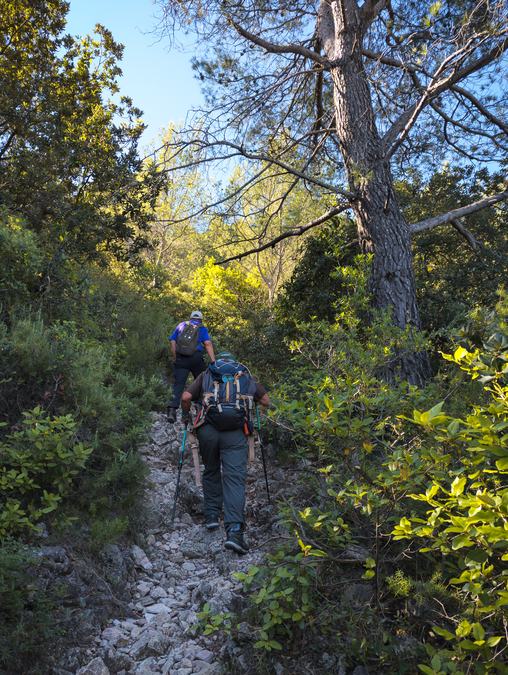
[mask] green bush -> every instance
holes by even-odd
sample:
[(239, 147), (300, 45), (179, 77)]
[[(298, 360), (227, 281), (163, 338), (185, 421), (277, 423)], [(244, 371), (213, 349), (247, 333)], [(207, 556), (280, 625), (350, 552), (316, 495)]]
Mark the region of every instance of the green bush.
[(382, 451), (389, 438), (391, 426), (400, 412), (410, 408), (418, 402), (430, 400), (430, 393), (411, 386), (402, 381), (388, 382), (380, 376), (388, 371), (396, 372), (397, 353), (404, 351), (421, 351), (425, 346), (422, 336), (414, 336), (411, 331), (403, 331), (393, 326), (387, 313), (370, 313), (367, 288), (368, 260), (361, 258), (356, 267), (344, 267), (336, 270), (347, 293), (337, 301), (337, 318), (335, 322), (315, 321), (297, 324), (298, 337), (290, 341), (289, 346), (293, 356), (274, 398), (277, 410), (273, 417), (276, 425), (279, 417), (283, 426), (291, 428), (304, 456), (308, 458), (311, 450), (314, 458), (337, 460), (338, 454), (344, 463), (351, 465), (366, 457), (375, 450)]
[[(294, 546), (279, 553), (296, 555), (295, 547), (312, 562), (313, 574), (308, 610), (294, 622), (278, 596), (286, 582), (277, 579), (277, 566), (254, 570), (243, 580), (256, 590), (250, 610), (243, 614), (263, 650), (274, 649), (273, 640), (286, 649), (312, 645), (313, 636), (327, 636), (331, 648), (345, 655), (351, 664), (362, 662), (387, 672), (466, 673), (504, 672), (506, 605), (508, 601), (507, 545), (508, 495), (506, 488), (508, 343), (505, 301), (498, 306), (497, 322), (482, 326), (490, 331), (481, 349), (458, 347), (452, 356), (445, 356), (443, 372), (423, 391), (404, 384), (387, 385), (379, 376), (395, 348), (414, 345), (413, 336), (394, 331), (382, 315), (372, 317), (368, 325), (361, 321), (364, 294), (361, 277), (349, 269), (350, 280), (359, 279), (357, 298), (341, 303), (341, 311), (333, 325), (316, 322), (299, 326), (299, 339), (292, 344), (295, 358), (281, 385), (271, 417), (275, 429), (292, 429), (298, 442), (297, 453), (314, 474), (307, 477), (298, 499), (286, 511), (287, 532), (294, 532)], [(360, 607), (351, 605), (346, 588), (360, 584), (368, 595)], [(452, 373), (449, 362), (457, 363), (463, 371)], [(284, 614), (284, 627), (277, 622), (280, 613)]]
[(29, 412), (25, 412), (21, 429), (6, 436), (0, 445), (0, 540), (7, 535), (17, 534), (26, 529), (34, 529), (38, 522), (57, 509), (62, 500), (69, 494), (75, 477), (83, 470), (92, 449), (76, 439), (76, 423), (71, 415), (50, 418), (39, 407)]
[(92, 521), (90, 529), (90, 549), (97, 554), (107, 544), (113, 543), (126, 534), (130, 523), (126, 517), (118, 517), (108, 518), (102, 513), (98, 519)]
[(139, 501), (143, 494), (144, 482), (148, 472), (146, 465), (138, 453), (133, 451), (128, 453), (117, 453), (114, 459), (96, 468), (91, 468), (83, 478), (81, 491), (76, 505), (84, 512), (89, 512), (94, 520), (110, 518), (114, 514), (127, 514), (130, 521), (137, 522)]
[(55, 623), (56, 598), (37, 586), (34, 580), (35, 562), (28, 548), (10, 539), (0, 544), (0, 673), (11, 673), (41, 674), (49, 672), (48, 654), (55, 647), (55, 638), (60, 637), (58, 627)]
[[(394, 530), (395, 539), (422, 539), (421, 552), (442, 556), (446, 561), (448, 583), (457, 589), (461, 602), (460, 612), (448, 615), (445, 621), (436, 622), (432, 629), (435, 638), (428, 648), (431, 658), (430, 663), (420, 665), (421, 670), (429, 675), (456, 672), (459, 663), (480, 673), (501, 671), (500, 657), (508, 647), (506, 632), (506, 608), (508, 604), (508, 491), (506, 480), (508, 469), (508, 334), (506, 320), (508, 305), (499, 305), (501, 316), (498, 325), (491, 327), (492, 333), (481, 350), (470, 352), (459, 346), (453, 355), (443, 355), (484, 385), (489, 400), (474, 407), (465, 417), (459, 418), (446, 414), (442, 403), (426, 413), (414, 412), (412, 422), (422, 428), (426, 443), (455, 460), (448, 464), (438, 463), (432, 473), (432, 482), (425, 491), (410, 496), (422, 504), (425, 512), (402, 518)], [(450, 643), (444, 648), (439, 647), (439, 637)]]
[[(9, 330), (5, 324), (0, 339), (2, 346), (0, 361), (5, 376), (0, 392), (4, 402), (3, 412), (8, 422), (6, 430), (15, 426), (24, 409), (36, 407), (41, 418), (63, 420), (71, 416), (74, 421), (73, 434), (77, 434), (89, 449), (86, 467), (79, 471), (79, 498), (67, 506), (74, 514), (79, 504), (81, 517), (89, 511), (96, 518), (113, 510), (115, 516), (122, 517), (135, 509), (135, 502), (139, 496), (145, 471), (135, 450), (144, 437), (149, 424), (149, 412), (160, 403), (164, 394), (160, 378), (132, 373), (116, 365), (119, 347), (116, 342), (109, 344), (84, 336), (74, 321), (56, 322), (48, 326), (39, 315), (34, 317), (15, 319)], [(32, 497), (29, 515), (26, 507), (9, 502), (3, 517), (11, 523), (4, 531), (11, 531), (17, 517), (18, 524), (38, 521), (43, 509), (49, 509), (53, 493), (48, 489), (49, 497), (44, 495), (43, 486), (34, 480), (32, 493), (39, 491), (38, 500)], [(63, 456), (60, 470), (65, 471), (66, 460)], [(58, 501), (64, 500), (63, 492)]]
[(42, 280), (43, 254), (38, 244), (36, 236), (24, 227), (23, 220), (11, 214), (4, 208), (0, 206), (0, 259), (2, 263), (0, 267), (0, 307), (6, 315), (10, 314), (16, 309), (21, 307), (30, 300), (32, 293), (36, 292)]

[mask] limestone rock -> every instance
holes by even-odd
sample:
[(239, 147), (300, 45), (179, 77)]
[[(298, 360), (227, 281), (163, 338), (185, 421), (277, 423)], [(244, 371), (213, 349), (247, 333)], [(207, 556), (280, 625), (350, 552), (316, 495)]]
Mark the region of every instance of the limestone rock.
[(143, 657), (158, 656), (163, 655), (166, 651), (170, 642), (169, 638), (160, 631), (150, 629), (141, 634), (141, 635), (131, 648), (130, 653), (133, 658), (137, 660)]
[(135, 565), (140, 568), (144, 570), (148, 571), (152, 570), (153, 566), (146, 554), (139, 546), (133, 545), (131, 548), (131, 553), (133, 557)]
[(81, 668), (77, 671), (76, 675), (110, 675), (110, 671), (104, 662), (102, 658), (96, 657), (85, 666)]
[(67, 574), (71, 568), (70, 560), (64, 547), (58, 546), (44, 546), (34, 552), (36, 556), (41, 559), (43, 566), (62, 574)]
[(195, 654), (196, 658), (196, 659), (210, 663), (212, 662), (214, 658), (214, 653), (206, 649), (201, 649)]
[(122, 653), (111, 647), (106, 653), (104, 660), (111, 673), (118, 673), (121, 671), (130, 671), (134, 667), (135, 661), (128, 655)]

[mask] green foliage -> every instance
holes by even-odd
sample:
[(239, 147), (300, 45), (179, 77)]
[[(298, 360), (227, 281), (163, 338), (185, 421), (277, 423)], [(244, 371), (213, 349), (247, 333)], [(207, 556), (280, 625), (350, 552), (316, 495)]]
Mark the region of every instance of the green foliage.
[(336, 270), (345, 293), (336, 302), (337, 319), (332, 325), (324, 322), (296, 323), (298, 337), (288, 344), (294, 356), (284, 381), (277, 394), (277, 413), (292, 426), (294, 436), (306, 455), (311, 447), (319, 456), (335, 458), (339, 452), (346, 464), (358, 463), (358, 451), (352, 453), (355, 447), (362, 448), (361, 455), (364, 459), (375, 449), (382, 449), (386, 443), (386, 427), (392, 423), (401, 406), (408, 405), (410, 400), (420, 400), (424, 393), (402, 382), (390, 384), (379, 377), (388, 370), (394, 372), (397, 367), (395, 354), (405, 350), (419, 351), (424, 347), (421, 336), (416, 337), (409, 331), (401, 331), (394, 327), (386, 314), (371, 315), (369, 323), (365, 321), (369, 303), (367, 290), (368, 260), (359, 257), (356, 267), (341, 267)]
[(90, 547), (93, 552), (99, 552), (107, 544), (113, 543), (126, 534), (130, 523), (126, 517), (118, 517), (108, 518), (103, 514), (96, 520), (92, 521), (90, 529)]
[(98, 24), (94, 35), (76, 39), (63, 33), (68, 4), (60, 0), (40, 1), (17, 0), (3, 4), (0, 22), (3, 48), (0, 57), (0, 149), (2, 159), (1, 202), (25, 217), (31, 227), (55, 247), (55, 256), (72, 252), (95, 256), (98, 243), (112, 250), (125, 249), (125, 240), (130, 237), (129, 249), (142, 243), (138, 232), (145, 227), (161, 179), (148, 169), (141, 173), (141, 161), (137, 154), (137, 143), (143, 128), (139, 111), (127, 97), (113, 98), (118, 92), (119, 61), (123, 47), (115, 42), (110, 32)]
[(4, 208), (0, 208), (0, 257), (2, 264), (0, 271), (0, 315), (21, 306), (29, 300), (31, 295), (37, 288), (37, 284), (41, 282), (41, 276), (43, 261), (43, 254), (39, 246), (35, 235), (23, 227), (24, 223), (20, 218), (16, 218)]
[(312, 622), (316, 608), (313, 596), (314, 579), (316, 573), (314, 559), (323, 553), (306, 545), (299, 538), (300, 551), (296, 554), (289, 550), (280, 550), (273, 555), (269, 555), (262, 567), (252, 566), (247, 573), (235, 573), (235, 577), (244, 583), (245, 587), (251, 590), (250, 598), (261, 620), (255, 628), (255, 647), (267, 651), (284, 649), (279, 638), (295, 638), (297, 630), (303, 628), (307, 622)]
[(387, 576), (385, 580), (390, 593), (397, 597), (402, 597), (407, 598), (414, 587), (414, 584), (412, 580), (406, 576), (402, 570), (398, 570), (391, 576)]
[[(285, 649), (312, 643), (312, 635), (329, 635), (333, 647), (357, 663), (359, 659), (390, 672), (430, 672), (486, 672), (498, 670), (505, 644), (503, 624), (506, 600), (506, 487), (507, 372), (506, 301), (499, 304), (496, 317), (476, 322), (474, 345), (468, 349), (460, 345), (445, 360), (442, 374), (423, 391), (402, 384), (388, 385), (379, 376), (391, 361), (395, 346), (414, 348), (414, 336), (394, 331), (384, 315), (371, 316), (368, 326), (365, 322), (367, 269), (362, 267), (338, 269), (349, 292), (337, 304), (337, 319), (332, 325), (316, 322), (298, 325), (298, 337), (291, 342), (294, 357), (275, 398), (276, 410), (271, 413), (275, 438), (278, 428), (291, 429), (297, 442), (297, 453), (315, 473), (305, 481), (299, 509), (293, 504), (285, 509), (288, 531), (295, 531), (301, 554), (309, 553), (313, 571), (311, 608), (297, 625), (284, 615), (286, 630), (277, 625), (277, 614), (286, 610), (273, 603), (275, 570), (253, 571), (257, 594), (246, 619), (254, 632), (265, 626), (263, 649), (273, 639)], [(364, 600), (360, 610), (351, 601), (345, 586), (361, 584), (370, 594), (372, 605)], [(418, 551), (406, 540), (423, 540)], [(453, 372), (447, 362), (458, 364), (463, 372)], [(487, 332), (481, 348), (480, 328)], [(468, 333), (462, 334), (463, 344), (468, 344)]]
[(0, 151), (2, 166), (0, 186), (0, 503), (0, 634), (0, 671), (5, 672), (47, 672), (42, 641), (59, 637), (46, 626), (58, 620), (56, 608), (45, 604), (20, 569), (28, 561), (19, 547), (7, 548), (7, 535), (28, 542), (43, 522), (52, 537), (64, 532), (67, 541), (94, 553), (131, 530), (139, 521), (139, 503), (147, 468), (136, 451), (150, 423), (149, 411), (162, 404), (164, 392), (160, 370), (167, 324), (171, 324), (178, 301), (170, 297), (162, 298), (147, 285), (138, 251), (145, 245), (144, 235), (163, 177), (138, 157), (137, 144), (144, 125), (130, 99), (118, 96), (119, 61), (123, 50), (106, 28), (97, 25), (94, 35), (76, 39), (64, 33), (68, 3), (59, 0), (2, 2), (0, 17)]
[[(283, 650), (281, 639), (297, 638), (298, 629), (303, 629), (308, 621), (312, 621), (316, 608), (314, 592), (316, 568), (314, 559), (324, 554), (320, 551), (304, 544), (298, 536), (300, 551), (296, 553), (289, 548), (281, 549), (273, 555), (267, 555), (262, 567), (253, 566), (246, 572), (236, 572), (233, 576), (242, 583), (249, 594), (252, 606), (249, 618), (249, 625), (255, 639), (254, 648), (266, 651)], [(208, 602), (198, 615), (204, 634), (208, 635), (218, 631), (234, 634), (241, 626), (235, 623), (232, 613), (212, 614)]]
[(194, 301), (203, 311), (206, 321), (217, 344), (217, 349), (226, 348), (246, 362), (258, 361), (260, 352), (269, 353), (265, 332), (268, 316), (264, 293), (259, 278), (252, 273), (247, 273), (237, 264), (231, 264), (226, 267), (214, 265), (214, 259), (209, 259), (206, 264), (196, 270), (193, 280)]
[(201, 611), (196, 614), (199, 620), (198, 628), (202, 631), (204, 635), (210, 635), (218, 631), (222, 631), (226, 633), (231, 633), (231, 613), (227, 612), (216, 614), (212, 613), (209, 603), (205, 603)]
[(337, 310), (336, 303), (349, 291), (341, 273), (337, 269), (353, 262), (356, 251), (351, 247), (344, 247), (344, 242), (354, 238), (353, 223), (343, 218), (336, 224), (324, 226), (319, 232), (306, 240), (301, 257), (290, 279), (284, 284), (283, 291), (276, 305), (276, 313), (279, 321), (288, 327), (312, 317), (330, 322), (334, 321)]
[(102, 461), (88, 474), (83, 477), (83, 493), (77, 504), (84, 510), (89, 511), (93, 518), (109, 518), (112, 513), (128, 513), (130, 523), (139, 521), (137, 510), (139, 501), (143, 494), (144, 482), (148, 472), (146, 465), (137, 453), (133, 451), (128, 453), (117, 453), (113, 459), (108, 462)]
[(458, 347), (453, 355), (443, 355), (446, 359), (455, 362), (474, 379), (480, 379), (489, 398), (481, 405), (475, 406), (466, 417), (458, 418), (442, 413), (442, 403), (427, 414), (414, 413), (414, 422), (423, 427), (426, 433), (425, 442), (433, 445), (454, 458), (454, 462), (447, 470), (437, 464), (429, 488), (423, 493), (411, 494), (411, 498), (424, 504), (425, 513), (402, 518), (394, 530), (395, 539), (424, 539), (421, 552), (436, 552), (446, 556), (449, 583), (458, 588), (465, 614), (449, 618), (450, 624), (434, 626), (434, 633), (451, 643), (450, 649), (436, 652), (433, 660), (442, 660), (437, 672), (455, 672), (443, 664), (469, 662), (475, 664), (476, 672), (495, 671), (498, 656), (506, 649), (506, 637), (503, 627), (503, 618), (508, 599), (508, 544), (506, 525), (508, 518), (508, 490), (505, 477), (508, 473), (508, 357), (507, 301), (499, 305), (500, 319), (481, 351), (468, 352), (464, 347)]
[[(114, 510), (121, 518), (123, 513), (134, 513), (145, 471), (140, 458), (133, 453), (143, 438), (148, 424), (148, 413), (161, 399), (163, 392), (160, 380), (150, 373), (156, 370), (155, 355), (145, 348), (146, 361), (138, 366), (136, 360), (130, 358), (133, 341), (121, 341), (132, 332), (121, 329), (123, 316), (128, 313), (129, 304), (126, 302), (125, 313), (116, 313), (117, 326), (109, 324), (109, 331), (119, 330), (119, 339), (107, 341), (106, 326), (102, 332), (99, 321), (106, 323), (105, 315), (96, 314), (96, 323), (78, 324), (72, 321), (56, 322), (48, 326), (40, 316), (14, 320), (9, 330), (5, 325), (1, 335), (0, 367), (4, 376), (0, 391), (3, 417), (14, 426), (24, 411), (34, 408), (56, 416), (71, 415), (82, 439), (86, 439), (85, 445), (92, 449), (85, 469), (80, 471), (81, 489), (71, 508), (79, 507), (84, 512), (92, 512), (97, 516)], [(138, 314), (138, 323), (129, 315), (130, 328), (144, 336), (143, 314)], [(147, 376), (140, 371), (142, 365), (146, 368)]]
[(22, 672), (28, 675), (47, 672), (49, 668), (47, 660), (48, 652), (55, 648), (55, 639), (61, 636), (54, 620), (54, 611), (58, 599), (36, 585), (34, 581), (36, 562), (30, 554), (29, 549), (11, 540), (0, 543), (0, 626), (0, 672), (5, 673), (17, 673)]
[[(484, 209), (468, 217), (466, 226), (477, 241), (476, 251), (455, 228), (449, 225), (420, 233), (414, 240), (414, 264), (417, 281), (419, 305), (423, 324), (428, 331), (442, 334), (465, 323), (468, 314), (472, 308), (480, 306), (490, 308), (495, 305), (497, 289), (507, 281), (508, 242), (506, 214), (502, 209)], [(466, 205), (490, 193), (494, 193), (502, 189), (504, 176), (479, 171), (475, 173), (470, 169), (445, 166), (442, 170), (435, 173), (426, 181), (420, 175), (406, 172), (404, 181), (397, 182), (397, 192), (409, 223), (413, 222)], [(443, 348), (443, 339), (438, 337), (438, 347)]]
[(0, 444), (0, 539), (27, 529), (34, 529), (38, 522), (57, 509), (62, 499), (69, 494), (74, 479), (78, 473), (82, 471), (93, 449), (76, 440), (76, 422), (70, 415), (48, 418), (38, 406), (33, 411), (25, 412), (21, 429), (6, 436)]

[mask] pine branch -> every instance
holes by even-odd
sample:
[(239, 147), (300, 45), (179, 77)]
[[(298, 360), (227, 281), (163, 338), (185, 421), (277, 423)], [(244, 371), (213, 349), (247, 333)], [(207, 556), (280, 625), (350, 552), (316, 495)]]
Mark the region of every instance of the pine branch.
[(466, 206), (455, 209), (446, 213), (423, 220), (409, 226), (410, 233), (415, 234), (435, 227), (441, 225), (446, 224), (491, 206), (501, 201), (508, 199), (508, 190), (474, 202)]
[(260, 246), (230, 257), (217, 262), (214, 264), (219, 265), (224, 264), (235, 260), (239, 260), (245, 257), (259, 252), (275, 246), (279, 242), (289, 237), (299, 236), (311, 229), (327, 221), (348, 209), (351, 208), (351, 204), (347, 203), (331, 209), (321, 216), (305, 225), (287, 231), (278, 236), (266, 243)]

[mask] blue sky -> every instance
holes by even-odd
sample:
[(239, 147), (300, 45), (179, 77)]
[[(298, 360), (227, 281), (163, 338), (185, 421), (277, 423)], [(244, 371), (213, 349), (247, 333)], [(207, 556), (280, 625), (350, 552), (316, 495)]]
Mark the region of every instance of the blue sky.
[(184, 52), (169, 49), (168, 42), (153, 33), (157, 23), (158, 7), (150, 0), (70, 0), (67, 31), (74, 35), (84, 35), (92, 32), (96, 23), (101, 23), (112, 32), (114, 39), (124, 45), (125, 49), (121, 66), (123, 73), (120, 83), (121, 93), (131, 97), (135, 105), (144, 111), (143, 119), (148, 125), (142, 144), (145, 148), (155, 143), (169, 123), (183, 121), (189, 109), (203, 103), (198, 82), (194, 79), (190, 63), (192, 55), (190, 47)]

